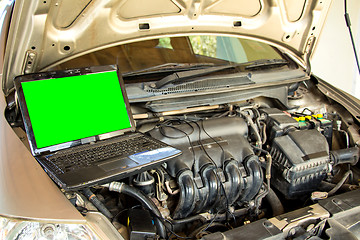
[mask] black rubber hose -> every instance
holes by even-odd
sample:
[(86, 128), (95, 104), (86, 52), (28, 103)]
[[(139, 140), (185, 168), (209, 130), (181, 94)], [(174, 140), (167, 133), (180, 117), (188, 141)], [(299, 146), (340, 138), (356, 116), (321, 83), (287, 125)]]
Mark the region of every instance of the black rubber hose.
[[(321, 191), (329, 192), (330, 191), (336, 186), (336, 184), (327, 182), (326, 181), (322, 181), (319, 186), (318, 189)], [(356, 185), (347, 184), (343, 184), (340, 188), (339, 190), (342, 192), (346, 192), (354, 190), (359, 189), (360, 187)]]
[(115, 182), (113, 182), (108, 185), (110, 191), (115, 191), (129, 196), (134, 198), (140, 202), (143, 206), (152, 212), (155, 216), (154, 220), (158, 233), (159, 234), (161, 238), (167, 238), (167, 235), (165, 227), (161, 220), (161, 214), (160, 212), (154, 203), (145, 195), (139, 190), (133, 187), (127, 185), (123, 183)]
[[(241, 208), (236, 210), (231, 214), (235, 217), (243, 216), (244, 215), (248, 213), (250, 211), (246, 208)], [(218, 213), (215, 218), (214, 221), (222, 221), (227, 219), (228, 217), (228, 213), (222, 213), (220, 214)]]
[(265, 198), (266, 198), (267, 202), (269, 203), (273, 213), (273, 216), (277, 216), (283, 214), (284, 212), (284, 208), (280, 200), (274, 191), (270, 188), (269, 192), (268, 193)]
[(341, 164), (349, 164), (354, 165), (358, 162), (360, 154), (360, 149), (357, 147), (352, 147), (350, 148), (342, 149), (338, 150), (334, 150), (330, 152), (331, 161), (332, 161), (334, 166)]
[(200, 222), (205, 222), (206, 220), (203, 216), (199, 215), (193, 215), (195, 216), (191, 216), (186, 218), (175, 220), (174, 219), (170, 220), (173, 225), (178, 225), (187, 223), (192, 222), (198, 220), (202, 221)]
[[(198, 220), (204, 223), (205, 222), (208, 220), (204, 217), (200, 215), (195, 215), (189, 217), (177, 220), (170, 220), (170, 222), (174, 225), (184, 224)], [(248, 213), (248, 209), (246, 208), (242, 208), (234, 211), (232, 214), (236, 217), (242, 216)], [(223, 214), (218, 213), (215, 218), (215, 221), (221, 221), (226, 220), (227, 216), (228, 218), (228, 213), (221, 213)]]
[(89, 188), (86, 188), (82, 190), (82, 191), (88, 200), (104, 215), (108, 218), (111, 219), (113, 218), (113, 216), (110, 212), (106, 207), (97, 197)]

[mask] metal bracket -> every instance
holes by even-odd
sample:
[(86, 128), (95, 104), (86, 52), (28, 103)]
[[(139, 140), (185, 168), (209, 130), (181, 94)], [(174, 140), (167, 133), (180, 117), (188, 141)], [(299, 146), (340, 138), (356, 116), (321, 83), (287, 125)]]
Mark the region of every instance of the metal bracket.
[(33, 51), (27, 51), (26, 54), (24, 61), (22, 72), (25, 74), (32, 73), (35, 64), (34, 63), (36, 59), (37, 53)]
[(307, 222), (316, 221), (320, 221), (324, 219), (326, 219), (330, 217), (330, 213), (325, 209), (318, 204), (315, 204), (310, 206), (290, 212), (284, 214), (273, 218), (269, 219), (270, 222), (282, 231), (287, 235), (294, 227), (306, 224)]
[(305, 56), (306, 68), (306, 72), (309, 76), (311, 74), (311, 70), (310, 57), (312, 53), (312, 51), (315, 45), (315, 40), (317, 39), (313, 36), (310, 36), (306, 44), (305, 51)]

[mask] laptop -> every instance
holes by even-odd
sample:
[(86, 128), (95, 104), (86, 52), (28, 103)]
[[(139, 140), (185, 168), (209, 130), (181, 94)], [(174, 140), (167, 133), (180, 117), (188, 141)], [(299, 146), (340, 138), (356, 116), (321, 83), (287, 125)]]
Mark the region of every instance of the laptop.
[(15, 78), (15, 85), (19, 104), (32, 153), (48, 174), (63, 190), (75, 190), (124, 178), (140, 172), (154, 168), (172, 158), (180, 155), (181, 151), (142, 133), (136, 132), (130, 106), (120, 72), (116, 65), (108, 65), (82, 68), (69, 70), (45, 72), (19, 76)]

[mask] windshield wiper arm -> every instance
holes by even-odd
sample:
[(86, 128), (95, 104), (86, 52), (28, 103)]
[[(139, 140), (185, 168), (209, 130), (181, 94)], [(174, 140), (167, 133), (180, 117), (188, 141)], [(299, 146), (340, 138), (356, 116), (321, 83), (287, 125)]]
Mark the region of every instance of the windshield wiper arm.
[(211, 67), (215, 65), (212, 63), (164, 63), (166, 64), (162, 64), (143, 69), (140, 70), (123, 73), (123, 76), (129, 77), (132, 76), (147, 74), (155, 72), (162, 72), (177, 71), (180, 69), (207, 67)]
[(231, 65), (223, 65), (219, 66), (215, 66), (203, 69), (189, 70), (191, 71), (184, 71), (176, 72), (163, 78), (155, 83), (156, 88), (158, 89), (168, 84), (173, 83), (180, 80), (184, 80), (209, 74), (212, 73), (236, 67), (237, 66)]
[(288, 63), (289, 62), (283, 59), (261, 59), (259, 60), (258, 60), (246, 63), (245, 66), (245, 70), (246, 70), (254, 68), (260, 68), (266, 66), (278, 66), (287, 65)]
[(218, 72), (224, 70), (243, 66), (244, 70), (248, 70), (254, 68), (259, 68), (273, 66), (275, 67), (289, 64), (289, 62), (283, 59), (261, 59), (255, 61), (238, 64), (215, 66), (209, 67), (204, 69), (200, 69), (176, 72), (163, 78), (155, 83), (155, 88), (159, 89), (160, 88), (168, 84), (189, 79), (191, 78), (203, 76), (211, 73)]

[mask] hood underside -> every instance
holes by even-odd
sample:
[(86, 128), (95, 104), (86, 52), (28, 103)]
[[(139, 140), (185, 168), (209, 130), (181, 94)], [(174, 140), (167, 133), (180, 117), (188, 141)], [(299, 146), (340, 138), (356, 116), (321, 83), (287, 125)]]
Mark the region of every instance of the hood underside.
[(31, 1), (23, 0), (16, 2), (11, 24), (6, 51), (3, 78), (3, 89), (6, 96), (13, 87), (13, 77), (22, 74), (45, 70), (55, 65), (73, 58), (93, 51), (120, 44), (162, 36), (201, 34), (208, 34), (229, 35), (253, 39), (271, 44), (291, 54), (304, 64), (320, 33), (330, 5), (330, 0), (238, 0), (92, 0), (76, 1), (70, 0), (54, 1)]

